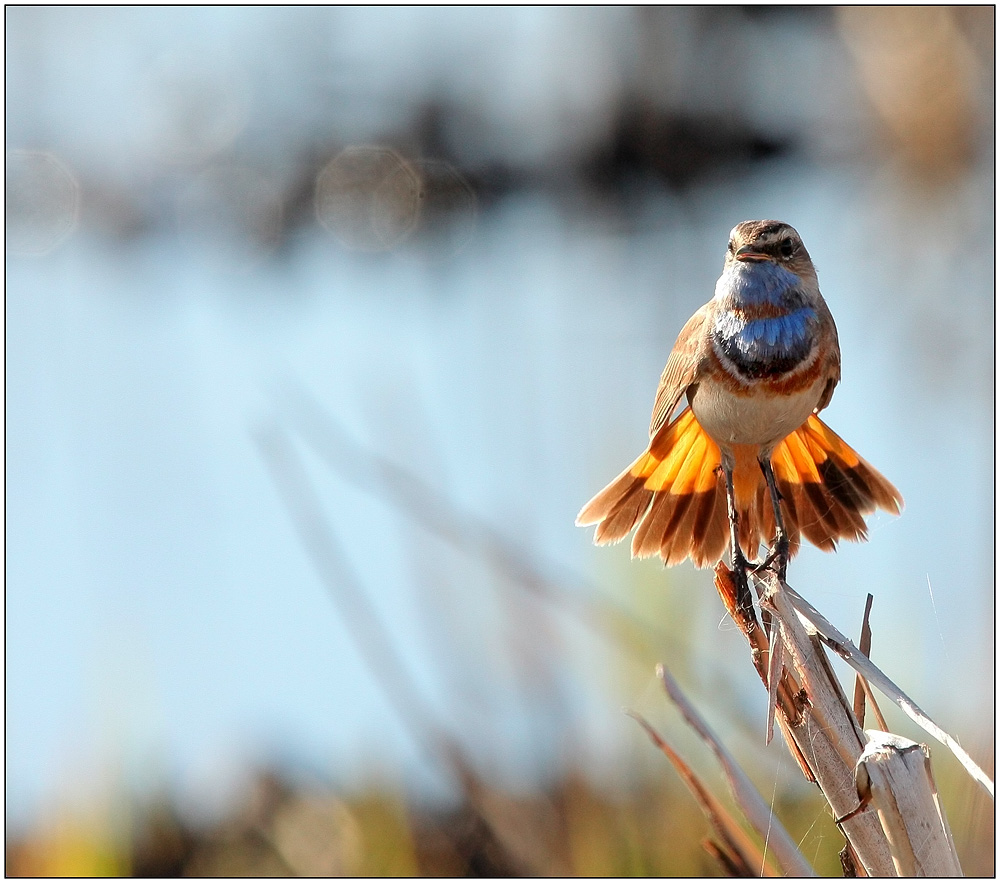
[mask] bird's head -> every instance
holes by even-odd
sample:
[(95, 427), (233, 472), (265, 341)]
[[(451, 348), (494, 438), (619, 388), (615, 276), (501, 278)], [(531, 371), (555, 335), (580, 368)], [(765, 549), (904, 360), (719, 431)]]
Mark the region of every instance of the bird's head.
[(729, 267), (736, 263), (761, 262), (771, 262), (801, 277), (816, 277), (811, 259), (797, 231), (788, 224), (772, 220), (750, 220), (736, 225), (731, 232), (725, 265)]

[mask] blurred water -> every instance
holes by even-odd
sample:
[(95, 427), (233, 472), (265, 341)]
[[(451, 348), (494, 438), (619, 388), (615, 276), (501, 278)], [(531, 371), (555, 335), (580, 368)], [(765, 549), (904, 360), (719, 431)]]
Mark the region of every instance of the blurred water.
[[(87, 224), (42, 259), (10, 250), (7, 260), (7, 813), (21, 821), (66, 790), (107, 780), (142, 788), (168, 782), (199, 811), (222, 801), (251, 765), (279, 756), (349, 782), (385, 769), (434, 794), (443, 787), (356, 652), (356, 636), (328, 600), (268, 474), (252, 433), (260, 426), (292, 427), (287, 382), (303, 386), (357, 440), (409, 469), (462, 509), (499, 527), (545, 570), (581, 594), (593, 583), (637, 609), (650, 605), (635, 589), (650, 582), (689, 618), (682, 644), (657, 647), (705, 691), (727, 681), (762, 728), (764, 700), (749, 677), (739, 636), (726, 632), (708, 573), (628, 562), (627, 548), (595, 549), (572, 521), (581, 505), (641, 450), (658, 375), (682, 323), (713, 291), (730, 227), (747, 217), (776, 217), (796, 225), (812, 255), (840, 332), (845, 372), (826, 421), (897, 485), (907, 501), (902, 518), (875, 517), (869, 544), (844, 546), (834, 558), (808, 548), (794, 562), (790, 580), (845, 632), (857, 634), (866, 591), (875, 593), (873, 658), (947, 728), (973, 740), (992, 726), (993, 570), (993, 166), (989, 156), (943, 185), (921, 186), (893, 162), (834, 162), (798, 157), (699, 185), (683, 196), (651, 186), (628, 209), (524, 189), (465, 216), (460, 236), (432, 231), (392, 253), (351, 252), (314, 222), (281, 251), (185, 224), (184, 211), (246, 177), (212, 178), (177, 208), (181, 234), (167, 225), (124, 245)], [(361, 492), (295, 441), (340, 542), (427, 701), (482, 766), (507, 782), (532, 783), (572, 757), (592, 757), (613, 778), (637, 748), (620, 706), (657, 707), (651, 686), (614, 677), (618, 657), (571, 619), (525, 597), (475, 556), (446, 546), (381, 500)], [(159, 22), (176, 29), (187, 49), (222, 38), (236, 74), (222, 81), (266, 101), (246, 46), (284, 18), (276, 11), (171, 13), (92, 16), (93, 83), (130, 93), (143, 51)], [(130, 132), (112, 161), (98, 129), (121, 121), (114, 94), (98, 100), (60, 85), (34, 110), (7, 111), (18, 144), (60, 146), (78, 172), (108, 164), (123, 179), (142, 174), (143, 131)], [(343, 69), (381, 72), (368, 86), (380, 96), (412, 70), (416, 92), (446, 63), (407, 27), (450, 46), (448, 33), (491, 28), (489, 17), (425, 18), (414, 11), (315, 18), (346, 42), (352, 26), (374, 42)], [(538, 61), (561, 23), (582, 28), (576, 47), (601, 46), (608, 69), (635, 38), (633, 21), (616, 13), (560, 19), (519, 11), (501, 21), (524, 36), (517, 51)], [(66, 10), (46, 37), (54, 82), (72, 81), (69, 29), (83, 13)], [(529, 74), (511, 99), (492, 98), (507, 112), (548, 75)], [(389, 38), (411, 49), (372, 65)], [(530, 150), (557, 157), (562, 147), (542, 137)], [(307, 128), (316, 111), (282, 111)], [(109, 39), (101, 20), (138, 40)], [(570, 54), (564, 81), (574, 82), (580, 58)], [(602, 96), (614, 95), (615, 75), (604, 74)], [(208, 151), (227, 140), (209, 132)]]

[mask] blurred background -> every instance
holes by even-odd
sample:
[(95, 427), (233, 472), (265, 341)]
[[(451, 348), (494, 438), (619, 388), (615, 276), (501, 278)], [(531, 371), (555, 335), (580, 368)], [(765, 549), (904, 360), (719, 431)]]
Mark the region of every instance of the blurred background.
[[(18, 9), (6, 12), (6, 841), (8, 874), (703, 874), (719, 870), (700, 845), (708, 829), (676, 775), (623, 708), (643, 713), (728, 800), (714, 762), (663, 697), (653, 667), (663, 661), (734, 752), (819, 871), (838, 873), (841, 839), (817, 790), (804, 782), (780, 739), (764, 748), (767, 699), (705, 570), (630, 561), (627, 545), (599, 549), (573, 519), (583, 504), (642, 450), (658, 377), (681, 324), (712, 295), (732, 225), (749, 217), (786, 220), (801, 232), (840, 330), (844, 370), (826, 421), (902, 490), (905, 513), (872, 519), (869, 543), (796, 557), (789, 578), (838, 628), (857, 637), (867, 592), (873, 593), (873, 660), (992, 772), (994, 733), (994, 8)], [(936, 743), (935, 770), (966, 874), (993, 874), (993, 805)], [(903, 716), (886, 709), (895, 732), (927, 742)]]

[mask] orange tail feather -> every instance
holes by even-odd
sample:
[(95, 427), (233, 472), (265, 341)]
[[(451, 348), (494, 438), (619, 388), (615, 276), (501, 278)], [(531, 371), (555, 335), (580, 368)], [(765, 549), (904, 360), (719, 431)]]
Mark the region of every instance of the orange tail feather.
[[(690, 557), (697, 567), (711, 566), (721, 559), (730, 543), (725, 488), (719, 448), (704, 432), (687, 407), (669, 426), (657, 433), (648, 450), (585, 506), (577, 518), (578, 525), (596, 524), (595, 543), (617, 543), (639, 525), (631, 542), (634, 557), (660, 556), (668, 566)], [(865, 540), (867, 535), (864, 517), (879, 508), (897, 514), (903, 504), (899, 492), (815, 415), (776, 446), (771, 462), (782, 499), (782, 514), (793, 554), (803, 537), (824, 550), (833, 550), (840, 539)], [(739, 543), (748, 558), (755, 559), (761, 542), (769, 542), (776, 531), (768, 492), (752, 446), (738, 446), (735, 450), (734, 493), (739, 519)]]

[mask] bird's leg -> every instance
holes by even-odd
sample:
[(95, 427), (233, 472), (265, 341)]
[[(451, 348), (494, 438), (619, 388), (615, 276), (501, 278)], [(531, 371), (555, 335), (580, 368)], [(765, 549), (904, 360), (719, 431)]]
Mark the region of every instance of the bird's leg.
[(722, 467), (725, 479), (728, 513), (730, 523), (732, 567), (736, 578), (737, 592), (737, 601), (742, 610), (753, 611), (753, 603), (748, 581), (747, 570), (748, 563), (739, 544), (738, 533), (738, 515), (735, 503), (733, 476), (733, 463), (728, 461), (727, 457), (723, 454)]
[(786, 575), (789, 551), (789, 539), (784, 527), (780, 504), (781, 496), (776, 483), (771, 462), (770, 455), (760, 457), (758, 461), (766, 482), (770, 494), (776, 530), (774, 546), (762, 563), (758, 566), (758, 570), (768, 567), (772, 562), (777, 561), (777, 575), (782, 582), (786, 580)]

